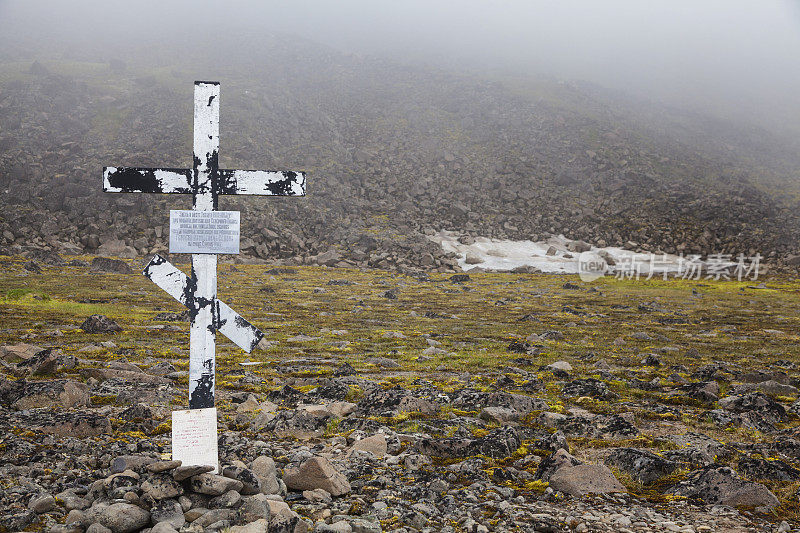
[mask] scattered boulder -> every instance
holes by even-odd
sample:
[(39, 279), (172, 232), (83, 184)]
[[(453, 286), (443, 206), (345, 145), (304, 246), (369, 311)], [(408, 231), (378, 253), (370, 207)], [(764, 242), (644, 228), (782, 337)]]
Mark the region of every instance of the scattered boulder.
[(57, 407), (66, 408), (85, 407), (89, 405), (90, 397), (87, 384), (69, 380), (53, 380), (49, 381), (35, 381), (25, 383), (23, 395), (13, 403), (13, 407), (20, 410), (25, 409), (48, 408)]
[(679, 467), (679, 463), (664, 458), (648, 450), (643, 450), (632, 448), (618, 448), (613, 450), (605, 461), (608, 464), (631, 476), (634, 479), (645, 485), (649, 485), (670, 474)]
[(316, 456), (303, 461), (299, 466), (289, 466), (284, 471), (283, 479), (289, 489), (301, 491), (306, 490), (322, 489), (337, 497), (350, 491), (351, 487), (346, 477), (335, 469), (327, 458)]
[(691, 472), (686, 479), (675, 487), (670, 492), (695, 500), (699, 500), (707, 504), (715, 504), (749, 508), (771, 508), (779, 505), (778, 498), (762, 484), (742, 480), (737, 473), (727, 466), (711, 465)]
[(746, 413), (756, 415), (772, 423), (786, 421), (786, 410), (782, 405), (761, 392), (751, 392), (743, 395), (735, 395), (726, 397), (719, 400), (719, 404), (722, 409), (735, 413)]
[(609, 468), (603, 465), (580, 464), (573, 466), (565, 466), (559, 469), (550, 476), (549, 483), (550, 488), (575, 496), (582, 496), (590, 493), (601, 494), (627, 492), (624, 486), (620, 484)]
[(122, 274), (132, 274), (133, 272), (126, 262), (121, 260), (105, 257), (95, 257), (92, 261), (90, 267), (91, 272)]
[(89, 317), (82, 323), (80, 327), (84, 332), (93, 334), (100, 333), (117, 333), (122, 331), (122, 328), (113, 320), (103, 315), (98, 315), (96, 314)]
[(106, 506), (101, 505), (91, 508), (89, 514), (90, 520), (98, 523), (115, 533), (132, 533), (140, 530), (150, 524), (150, 513), (135, 505), (127, 503), (114, 503)]

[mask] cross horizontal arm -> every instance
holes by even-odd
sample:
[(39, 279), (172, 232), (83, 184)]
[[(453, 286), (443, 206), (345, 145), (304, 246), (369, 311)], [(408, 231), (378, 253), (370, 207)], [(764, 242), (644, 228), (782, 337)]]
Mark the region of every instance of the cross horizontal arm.
[(231, 170), (219, 169), (221, 186), (219, 193), (225, 195), (257, 195), (280, 196), (305, 196), (305, 173), (289, 171), (265, 171)]
[[(125, 167), (104, 167), (104, 192), (118, 193), (125, 192), (193, 194), (192, 169)], [(224, 195), (305, 196), (305, 173), (289, 171), (257, 171), (220, 169), (218, 173), (216, 193)]]
[[(193, 294), (194, 284), (191, 279), (160, 255), (155, 255), (142, 273), (171, 296), (190, 309), (193, 304)], [(215, 299), (213, 309), (214, 314), (213, 321), (216, 330), (224, 335), (242, 349), (249, 353), (255, 348), (263, 337), (263, 333), (220, 300)]]
[(103, 192), (175, 193), (182, 194), (189, 194), (193, 192), (191, 186), (192, 169), (158, 168), (119, 167), (103, 167)]

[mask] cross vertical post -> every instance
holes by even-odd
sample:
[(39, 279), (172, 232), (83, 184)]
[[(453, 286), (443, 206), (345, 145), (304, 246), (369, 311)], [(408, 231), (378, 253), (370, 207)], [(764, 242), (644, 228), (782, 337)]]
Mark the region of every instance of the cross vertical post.
[[(213, 254), (192, 254), (192, 278), (196, 283), (194, 294), (194, 309), (190, 316), (189, 408), (194, 409), (213, 407), (215, 392), (215, 345), (216, 335), (214, 306), (217, 288), (217, 257)], [(196, 82), (194, 90), (194, 125), (192, 186), (193, 192), (193, 211), (212, 211), (217, 209), (219, 185), (218, 153), (219, 149), (219, 103), (220, 85), (214, 82)]]

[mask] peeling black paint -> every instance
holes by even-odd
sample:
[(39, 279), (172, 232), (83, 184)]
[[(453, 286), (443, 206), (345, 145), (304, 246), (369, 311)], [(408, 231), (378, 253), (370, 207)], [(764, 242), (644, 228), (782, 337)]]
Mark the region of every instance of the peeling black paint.
[[(119, 167), (107, 176), (109, 186), (115, 189), (119, 189), (123, 192), (160, 193), (191, 193), (192, 191), (189, 186), (190, 170), (186, 169), (160, 168)], [(186, 180), (186, 187), (177, 189), (169, 188), (160, 180), (154, 175), (158, 171), (163, 171), (183, 175)], [(103, 187), (105, 192), (109, 192), (107, 188)], [(104, 175), (108, 168), (104, 167)]]
[[(280, 196), (294, 196), (298, 195), (294, 191), (294, 183), (300, 184), (304, 191), (305, 183), (305, 174), (302, 172), (284, 171), (268, 171), (284, 175), (282, 180), (269, 183), (264, 183), (264, 191), (269, 191), (271, 195)], [(240, 191), (237, 185), (235, 174), (236, 170), (220, 169), (218, 171), (220, 186), (218, 190), (220, 195), (228, 195), (247, 194)]]

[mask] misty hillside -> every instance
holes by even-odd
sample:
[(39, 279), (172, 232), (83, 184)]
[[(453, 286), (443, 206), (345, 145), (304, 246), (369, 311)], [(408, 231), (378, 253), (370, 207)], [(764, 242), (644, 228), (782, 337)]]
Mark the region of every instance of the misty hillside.
[(310, 41), (280, 36), (233, 39), (225, 47), (163, 50), (145, 47), (134, 54), (82, 49), (80, 53), (45, 48), (27, 56), (6, 47), (0, 67), (0, 181), (3, 185), (1, 233), (4, 249), (15, 253), (29, 246), (52, 247), (60, 251), (96, 251), (100, 245), (122, 241), (142, 255), (165, 248), (169, 209), (188, 208), (189, 197), (102, 194), (101, 169), (105, 165), (191, 166), (192, 83), (196, 78), (221, 80), (221, 166), (228, 168), (307, 170), (308, 198), (222, 199), (221, 209), (243, 209), (242, 250), (249, 255), (272, 259), (306, 257), (324, 253), (327, 262), (388, 267), (452, 267), (456, 264), (424, 236), (444, 228), (478, 236), (537, 240), (556, 233), (593, 243), (678, 253), (760, 253), (779, 264), (800, 251), (798, 159), (790, 147), (758, 130), (638, 100), (586, 84), (562, 83), (548, 79), (502, 79), (408, 66), (386, 60), (343, 54)]

